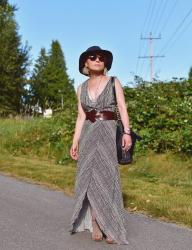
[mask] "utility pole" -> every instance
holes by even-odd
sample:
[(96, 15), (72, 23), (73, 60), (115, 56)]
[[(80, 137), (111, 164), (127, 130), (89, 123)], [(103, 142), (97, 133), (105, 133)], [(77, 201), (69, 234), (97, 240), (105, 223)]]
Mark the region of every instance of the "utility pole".
[(149, 58), (150, 60), (150, 77), (152, 83), (153, 80), (153, 58), (165, 57), (163, 56), (165, 55), (158, 55), (154, 56), (153, 53), (152, 41), (154, 40), (161, 39), (161, 35), (158, 36), (160, 37), (152, 37), (152, 32), (150, 32), (149, 37), (142, 37), (142, 35), (140, 39), (143, 40), (149, 40), (149, 56), (140, 56), (137, 58), (142, 58), (144, 59)]

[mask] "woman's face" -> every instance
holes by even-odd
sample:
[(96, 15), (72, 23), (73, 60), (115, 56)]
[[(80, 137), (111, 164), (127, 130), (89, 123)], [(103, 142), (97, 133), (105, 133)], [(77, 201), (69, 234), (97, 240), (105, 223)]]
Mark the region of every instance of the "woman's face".
[(105, 56), (101, 53), (97, 52), (99, 53), (92, 53), (87, 56), (87, 59), (85, 63), (85, 66), (89, 68), (88, 69), (95, 72), (99, 72), (104, 70), (106, 60)]

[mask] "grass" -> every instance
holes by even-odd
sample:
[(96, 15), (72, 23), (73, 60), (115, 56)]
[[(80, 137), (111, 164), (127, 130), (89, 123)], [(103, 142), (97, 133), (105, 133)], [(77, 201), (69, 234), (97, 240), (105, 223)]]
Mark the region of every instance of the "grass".
[[(76, 172), (76, 162), (69, 161), (69, 148), (73, 132), (70, 128), (75, 126), (71, 121), (72, 119), (65, 114), (57, 119), (34, 118), (29, 120), (1, 119), (0, 126), (0, 173), (6, 175), (13, 176), (23, 180), (48, 186), (50, 188), (60, 190), (71, 196), (74, 194), (74, 187)], [(120, 166), (121, 185), (122, 189), (125, 208), (131, 212), (141, 212), (157, 218), (168, 221), (172, 221), (192, 228), (192, 159), (179, 157), (170, 153), (158, 154), (149, 151), (144, 155), (135, 153), (133, 164), (126, 166)], [(55, 163), (65, 164), (60, 165)]]
[(30, 158), (25, 156), (21, 157), (21, 156), (17, 157), (9, 155), (0, 155), (0, 173), (10, 176), (16, 177), (22, 180), (29, 181), (38, 184), (42, 184), (56, 190), (60, 190), (64, 191), (67, 195), (72, 195), (74, 191), (74, 185), (76, 169), (74, 164), (66, 166), (57, 165), (54, 160), (50, 160), (42, 159), (36, 157)]
[(123, 193), (125, 207), (128, 207), (130, 211), (142, 210), (145, 213), (160, 218), (187, 225), (187, 226), (192, 227), (192, 160), (181, 161), (181, 159), (169, 153), (165, 154), (158, 154), (150, 153), (146, 156), (143, 156), (134, 164), (127, 168), (123, 166), (121, 170), (122, 189)]
[(59, 120), (55, 118), (48, 119), (41, 117), (37, 117), (35, 118), (26, 120), (22, 119), (0, 119), (0, 152), (9, 153), (16, 156), (23, 155), (33, 157), (34, 155), (43, 158), (51, 159), (50, 158), (54, 159), (58, 162), (67, 159), (71, 140), (71, 135), (73, 134), (73, 130), (71, 128), (72, 124), (70, 122)]
[[(123, 195), (124, 205), (126, 209), (132, 212), (141, 212), (163, 220), (175, 222), (188, 227), (192, 228), (192, 160), (188, 159), (182, 160), (171, 153), (161, 154), (154, 154), (153, 152), (149, 152), (146, 156), (139, 157), (134, 163), (127, 166), (120, 166), (121, 183)], [(45, 185), (53, 189), (61, 190), (71, 196), (74, 194), (74, 186), (76, 171), (76, 162), (61, 165), (55, 164), (55, 160), (51, 160), (36, 157), (22, 156), (14, 156), (4, 152), (5, 153), (0, 155), (0, 173), (3, 174), (16, 177), (23, 180)]]

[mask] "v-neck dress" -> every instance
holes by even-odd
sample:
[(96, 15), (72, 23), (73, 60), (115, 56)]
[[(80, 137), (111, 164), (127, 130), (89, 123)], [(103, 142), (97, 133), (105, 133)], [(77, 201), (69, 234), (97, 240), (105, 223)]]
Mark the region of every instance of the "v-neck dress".
[[(118, 164), (116, 146), (116, 120), (97, 120), (93, 123), (89, 120), (85, 120), (81, 132), (79, 140), (79, 147), (75, 185), (75, 191), (74, 208), (70, 223), (69, 230), (72, 234), (76, 232), (81, 232), (86, 230), (93, 231), (91, 217), (90, 205), (95, 212), (96, 220), (104, 234), (111, 237), (119, 244), (128, 244), (126, 228), (126, 212), (124, 208), (120, 180), (119, 166)], [(82, 83), (80, 99), (82, 107), (85, 111), (90, 111), (94, 109), (101, 111), (106, 110), (111, 111), (115, 111), (115, 102), (111, 77), (107, 83), (101, 94), (97, 97), (96, 101), (91, 100), (88, 94), (88, 80)]]

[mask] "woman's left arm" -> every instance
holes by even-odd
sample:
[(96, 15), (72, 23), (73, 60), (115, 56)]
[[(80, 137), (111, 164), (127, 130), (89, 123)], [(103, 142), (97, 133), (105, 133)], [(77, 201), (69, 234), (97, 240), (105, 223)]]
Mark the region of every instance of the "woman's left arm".
[[(129, 118), (126, 105), (125, 100), (123, 89), (120, 82), (116, 77), (115, 80), (115, 84), (116, 96), (118, 108), (120, 115), (120, 117), (122, 121), (125, 133), (126, 132), (130, 132), (130, 129)], [(132, 142), (130, 134), (124, 134), (122, 138), (122, 146), (124, 149), (124, 150), (128, 151), (132, 144)]]
[(116, 77), (115, 80), (115, 84), (116, 96), (118, 108), (120, 115), (124, 128), (124, 130), (128, 128), (130, 128), (129, 119), (129, 118), (126, 105), (125, 100), (124, 94), (122, 86), (120, 82)]

